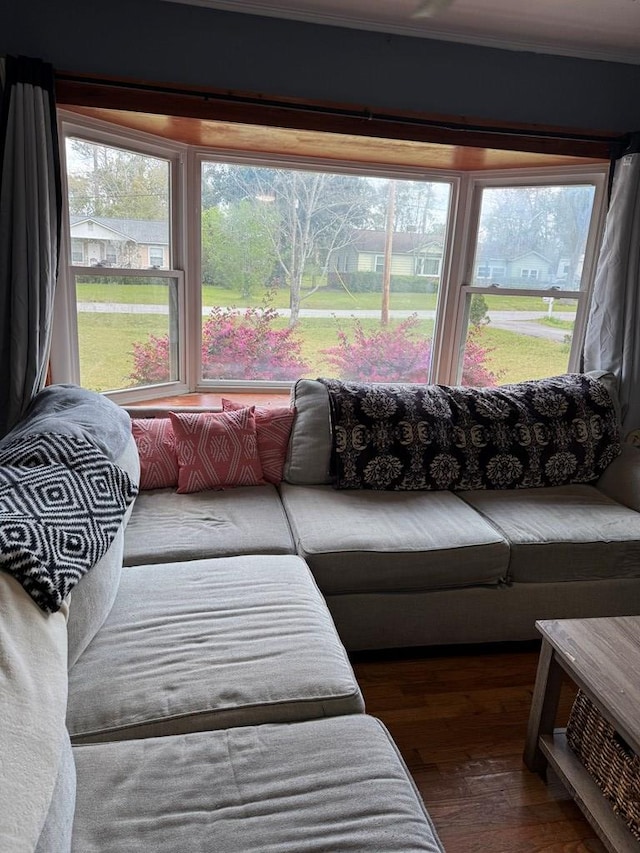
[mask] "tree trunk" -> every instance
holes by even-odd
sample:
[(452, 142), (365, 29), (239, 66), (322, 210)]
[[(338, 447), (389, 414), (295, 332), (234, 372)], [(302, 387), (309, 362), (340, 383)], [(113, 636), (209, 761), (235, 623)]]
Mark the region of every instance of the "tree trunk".
[(301, 298), (302, 275), (302, 271), (294, 270), (292, 273), (290, 285), (290, 311), (289, 326), (293, 327), (297, 324), (299, 317)]

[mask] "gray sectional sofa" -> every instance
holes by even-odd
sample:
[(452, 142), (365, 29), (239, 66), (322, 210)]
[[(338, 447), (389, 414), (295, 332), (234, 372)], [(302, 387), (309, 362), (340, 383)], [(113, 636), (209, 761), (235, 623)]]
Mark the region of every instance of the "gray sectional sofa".
[[(246, 554), (298, 555), (305, 560), (329, 608), (342, 642), (349, 651), (396, 647), (536, 639), (535, 619), (640, 613), (640, 451), (627, 443), (595, 482), (537, 488), (415, 491), (336, 490), (331, 484), (330, 467), (332, 444), (329, 398), (326, 386), (317, 380), (298, 380), (291, 394), (297, 413), (290, 438), (283, 483), (182, 495), (169, 488), (140, 493), (124, 538), (125, 565)], [(167, 408), (138, 406), (129, 410), (133, 417), (167, 416)], [(614, 377), (600, 372), (591, 377), (602, 383), (617, 408)]]
[[(76, 582), (70, 581), (78, 542), (74, 535), (52, 561), (44, 544), (14, 534), (13, 560), (7, 558), (6, 538), (0, 581), (0, 845), (2, 853), (138, 853), (293, 853), (352, 850), (439, 853), (443, 850), (415, 786), (385, 727), (367, 714), (346, 653), (310, 570), (294, 549), (277, 491), (259, 489), (265, 495), (267, 527), (278, 527), (257, 552), (221, 555), (209, 533), (197, 533), (208, 519), (230, 546), (229, 516), (244, 518), (248, 535), (256, 526), (246, 522), (247, 509), (259, 496), (228, 495), (234, 510), (225, 517), (215, 507), (221, 493), (196, 501), (175, 518), (167, 508), (157, 534), (140, 532), (150, 524), (154, 496), (142, 494), (122, 515), (106, 553)], [(138, 480), (139, 460), (126, 412), (99, 396), (63, 385), (41, 393), (24, 424), (0, 442), (1, 496), (6, 499), (11, 480), (47, 472), (38, 448), (17, 454), (15, 440), (35, 436), (39, 446), (58, 436), (72, 436), (127, 475), (129, 486)], [(52, 519), (51, 529), (73, 528), (75, 497), (50, 479), (35, 489), (65, 507)], [(25, 520), (25, 501), (2, 500), (3, 524), (16, 531)], [(54, 585), (65, 593), (59, 606), (44, 610), (33, 596), (34, 582), (50, 592)], [(129, 554), (138, 553), (137, 565), (122, 569), (125, 535)], [(96, 515), (102, 512), (104, 477), (100, 474)], [(155, 495), (160, 508), (169, 496)]]
[[(443, 851), (437, 835), (404, 764), (383, 725), (367, 715), (345, 650), (534, 638), (536, 618), (640, 613), (640, 453), (632, 445), (620, 445), (616, 424), (611, 459), (595, 481), (532, 488), (382, 490), (333, 488), (336, 424), (326, 383), (301, 379), (291, 393), (296, 412), (281, 483), (180, 494), (173, 487), (141, 491), (123, 514), (108, 550), (48, 615), (35, 604), (8, 561), (0, 573), (0, 750), (1, 772), (0, 850), (46, 853), (173, 853), (185, 849), (221, 853), (319, 853), (323, 851)], [(0, 442), (0, 475), (4, 448), (32, 433), (70, 435), (89, 442), (135, 484), (141, 470), (129, 418), (168, 417), (167, 408), (136, 406), (127, 412), (102, 397), (65, 385), (41, 393), (25, 422)], [(608, 376), (598, 375), (597, 390), (615, 408), (615, 390)], [(597, 417), (588, 428), (598, 435)]]

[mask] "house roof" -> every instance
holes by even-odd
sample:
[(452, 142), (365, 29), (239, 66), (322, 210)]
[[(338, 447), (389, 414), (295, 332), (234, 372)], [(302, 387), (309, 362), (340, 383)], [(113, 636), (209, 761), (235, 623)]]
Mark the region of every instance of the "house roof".
[(510, 260), (512, 262), (535, 255), (548, 264), (551, 264), (551, 261), (545, 256), (536, 250), (532, 249), (531, 250), (524, 252), (512, 257)]
[(121, 239), (131, 240), (136, 243), (147, 244), (169, 245), (169, 232), (167, 220), (148, 220), (75, 215), (70, 215), (71, 226), (86, 222), (92, 221), (117, 233)]
[(500, 257), (493, 255), (486, 254), (480, 251), (476, 259), (476, 263), (488, 264), (492, 263), (496, 264), (498, 263), (502, 264), (513, 263), (521, 259), (530, 257), (531, 255), (535, 255), (550, 266), (553, 262), (548, 258), (536, 250), (531, 249), (513, 256), (506, 256)]
[[(441, 241), (417, 232), (393, 232), (393, 250), (394, 254), (410, 253), (419, 251), (430, 245), (441, 245)], [(384, 252), (386, 239), (386, 232), (373, 230), (358, 230), (353, 232), (352, 239), (352, 245), (358, 252)]]

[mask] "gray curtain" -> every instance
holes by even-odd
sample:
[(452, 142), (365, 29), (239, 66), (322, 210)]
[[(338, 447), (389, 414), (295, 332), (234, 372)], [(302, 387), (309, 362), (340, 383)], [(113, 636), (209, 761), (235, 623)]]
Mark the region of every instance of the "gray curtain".
[(0, 437), (6, 434), (20, 418), (31, 399), (45, 384), (50, 344), (54, 294), (59, 256), (61, 215), (61, 190), (53, 72), (52, 66), (35, 59), (7, 57), (3, 63), (0, 121), (0, 360)]
[(613, 372), (618, 381), (622, 416), (623, 433), (640, 428), (640, 134), (635, 134), (628, 149), (615, 165), (610, 202), (601, 250), (596, 271), (593, 299), (586, 333), (583, 363), (585, 370), (605, 370)]

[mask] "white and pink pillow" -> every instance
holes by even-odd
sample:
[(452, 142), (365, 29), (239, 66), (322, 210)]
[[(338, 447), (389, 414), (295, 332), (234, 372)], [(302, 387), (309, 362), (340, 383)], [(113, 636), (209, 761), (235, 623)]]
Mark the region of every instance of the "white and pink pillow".
[[(272, 408), (255, 406), (255, 415), (258, 451), (263, 471), (263, 477), (266, 482), (277, 484), (281, 482), (283, 474), (283, 469), (286, 459), (289, 438), (296, 412), (295, 408), (281, 407)], [(226, 398), (222, 398), (222, 405), (224, 412), (241, 411), (245, 406)]]
[(208, 489), (221, 489), (239, 486), (250, 486), (264, 484), (262, 465), (259, 457), (254, 407), (247, 407), (239, 410), (216, 413), (169, 413), (175, 435), (178, 466), (178, 493), (196, 492)]
[(131, 421), (132, 433), (136, 443), (140, 460), (140, 490), (146, 490), (173, 487), (177, 486), (179, 473), (175, 442), (175, 437), (171, 421), (168, 417), (160, 418), (138, 418)]

